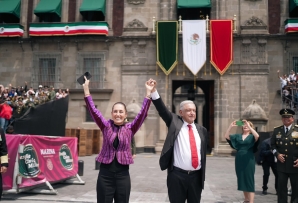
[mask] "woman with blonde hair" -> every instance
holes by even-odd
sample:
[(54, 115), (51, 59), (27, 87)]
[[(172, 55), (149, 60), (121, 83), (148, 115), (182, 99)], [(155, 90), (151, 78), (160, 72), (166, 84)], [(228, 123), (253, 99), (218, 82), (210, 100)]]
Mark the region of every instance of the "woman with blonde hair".
[[(237, 152), (235, 160), (235, 166), (237, 178), (238, 190), (243, 191), (244, 195), (244, 199), (245, 199), (243, 203), (253, 203), (254, 201), (255, 183), (254, 179), (255, 167), (255, 159), (254, 152), (256, 152), (257, 147), (259, 139), (259, 134), (255, 131), (252, 123), (246, 120), (242, 120), (242, 122), (240, 120), (240, 125), (236, 120), (231, 123), (224, 136), (232, 148), (236, 150)], [(238, 134), (230, 135), (230, 130), (234, 127), (241, 125), (242, 124), (242, 134)]]

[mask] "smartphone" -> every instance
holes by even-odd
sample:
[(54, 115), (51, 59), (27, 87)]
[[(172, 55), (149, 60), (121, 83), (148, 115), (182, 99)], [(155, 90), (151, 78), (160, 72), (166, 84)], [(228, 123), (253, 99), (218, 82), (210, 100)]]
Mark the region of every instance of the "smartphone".
[(83, 85), (85, 82), (85, 78), (84, 77), (85, 75), (88, 80), (93, 76), (88, 72), (85, 72), (84, 74), (77, 79), (77, 82), (81, 85)]
[(243, 126), (244, 124), (242, 120), (238, 120), (237, 122), (236, 120), (236, 125), (239, 126)]

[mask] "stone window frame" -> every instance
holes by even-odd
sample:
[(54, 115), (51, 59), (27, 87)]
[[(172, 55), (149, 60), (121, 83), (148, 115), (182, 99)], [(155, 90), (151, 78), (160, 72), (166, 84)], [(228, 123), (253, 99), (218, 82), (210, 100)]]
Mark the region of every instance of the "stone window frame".
[[(38, 52), (40, 53), (33, 53), (33, 63), (32, 70), (31, 85), (33, 88), (37, 88), (39, 84), (40, 85), (48, 85), (48, 86), (52, 85), (54, 87), (58, 87), (61, 82), (61, 60), (62, 54), (60, 53), (55, 52), (51, 53), (47, 52), (42, 53)], [(40, 80), (42, 74), (40, 68), (44, 68), (42, 67), (40, 67), (40, 60), (45, 60), (48, 59), (55, 59), (55, 72), (53, 76), (53, 80)]]
[(294, 62), (295, 62), (294, 59), (294, 57), (297, 61), (298, 63), (298, 52), (289, 51), (287, 54), (287, 69), (288, 73), (286, 74), (289, 74), (291, 70), (294, 70), (297, 75), (298, 71), (298, 66), (297, 64), (297, 68), (295, 71)]
[[(90, 123), (94, 123), (94, 121), (89, 111), (87, 106), (85, 105), (84, 104), (85, 110), (85, 121), (84, 122)], [(97, 108), (97, 105), (95, 105), (95, 108)]]
[[(106, 64), (107, 52), (105, 51), (99, 51), (97, 52), (78, 52), (78, 61), (76, 71), (76, 78), (77, 78), (84, 74), (84, 73), (89, 70), (84, 69), (84, 63), (85, 59), (99, 59), (99, 66), (100, 70), (98, 70), (97, 74), (92, 71), (89, 71), (92, 76), (92, 78), (90, 80), (90, 89), (104, 89), (106, 80), (105, 77)], [(75, 81), (76, 86), (75, 84), (76, 89), (81, 89), (81, 85)]]

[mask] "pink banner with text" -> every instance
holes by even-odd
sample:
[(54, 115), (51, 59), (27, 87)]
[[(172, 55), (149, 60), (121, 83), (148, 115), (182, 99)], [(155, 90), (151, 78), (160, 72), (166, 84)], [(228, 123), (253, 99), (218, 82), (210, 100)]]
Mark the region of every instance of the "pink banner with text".
[[(20, 188), (32, 186), (40, 184), (46, 181), (53, 182), (58, 182), (65, 179), (72, 177), (76, 175), (78, 171), (78, 161), (77, 142), (77, 138), (71, 137), (60, 137), (28, 135), (23, 135), (19, 140), (20, 147), (13, 147), (19, 153), (18, 160), (19, 174), (22, 178), (22, 182), (17, 186)], [(13, 168), (10, 164), (9, 171), (14, 170), (14, 166)], [(14, 135), (7, 135), (7, 138), (11, 136), (16, 136)], [(7, 144), (8, 148), (12, 147)]]

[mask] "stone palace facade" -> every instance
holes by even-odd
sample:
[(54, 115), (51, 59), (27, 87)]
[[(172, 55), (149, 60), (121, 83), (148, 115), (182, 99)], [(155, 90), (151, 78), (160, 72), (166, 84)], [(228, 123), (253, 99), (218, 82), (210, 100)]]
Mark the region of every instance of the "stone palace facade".
[[(35, 90), (39, 84), (52, 85), (57, 89), (70, 89), (70, 96), (67, 123), (67, 128), (81, 128), (92, 129), (97, 127), (86, 111), (82, 87), (75, 80), (86, 70), (94, 70), (91, 93), (97, 107), (106, 118), (110, 118), (112, 105), (117, 101), (121, 101), (127, 104), (129, 118), (133, 119), (139, 110), (145, 95), (145, 81), (152, 77), (158, 81), (158, 91), (169, 109), (178, 113), (180, 102), (191, 97), (197, 105), (197, 122), (203, 125), (208, 129), (210, 136), (210, 146), (216, 154), (231, 153), (230, 149), (223, 138), (224, 133), (232, 121), (241, 118), (251, 119), (259, 131), (265, 132), (272, 131), (274, 127), (281, 124), (279, 113), (281, 107), (280, 82), (277, 76), (277, 69), (286, 74), (291, 70), (298, 72), (298, 33), (285, 33), (284, 20), (298, 18), (298, 10), (290, 3), (294, 0), (277, 0), (273, 1), (257, 0), (199, 0), (203, 2), (210, 2), (210, 5), (197, 8), (186, 8), (182, 11), (178, 9), (176, 0), (98, 0), (103, 3), (101, 8), (88, 9), (87, 3), (97, 0), (55, 0), (47, 1), (59, 6), (49, 5), (41, 0), (12, 0), (20, 3), (19, 8), (19, 14), (4, 15), (0, 10), (0, 27), (3, 33), (9, 24), (16, 24), (23, 29), (23, 35), (18, 37), (0, 36), (0, 84), (6, 86), (11, 83), (15, 86), (21, 86), (26, 80)], [(156, 35), (152, 33), (154, 29), (154, 21), (169, 21), (178, 20), (185, 12), (189, 12), (188, 19), (211, 19), (234, 19), (234, 61), (225, 74), (220, 76), (210, 64), (210, 39), (207, 33), (207, 60), (206, 67), (202, 68), (198, 74), (196, 80), (197, 89), (193, 91), (194, 75), (183, 65), (182, 38), (179, 34), (179, 64), (168, 77), (156, 66)], [(160, 152), (166, 133), (167, 128), (152, 105), (145, 123), (136, 135), (137, 152)], [(97, 34), (93, 35), (72, 35), (62, 36), (50, 35), (44, 36), (30, 35), (29, 29), (34, 26), (41, 28), (43, 24), (60, 23), (66, 33), (71, 26), (67, 23), (73, 23), (106, 22), (108, 26), (108, 35)], [(53, 6), (54, 12), (50, 10), (43, 10)], [(0, 9), (5, 1), (0, 1)]]

